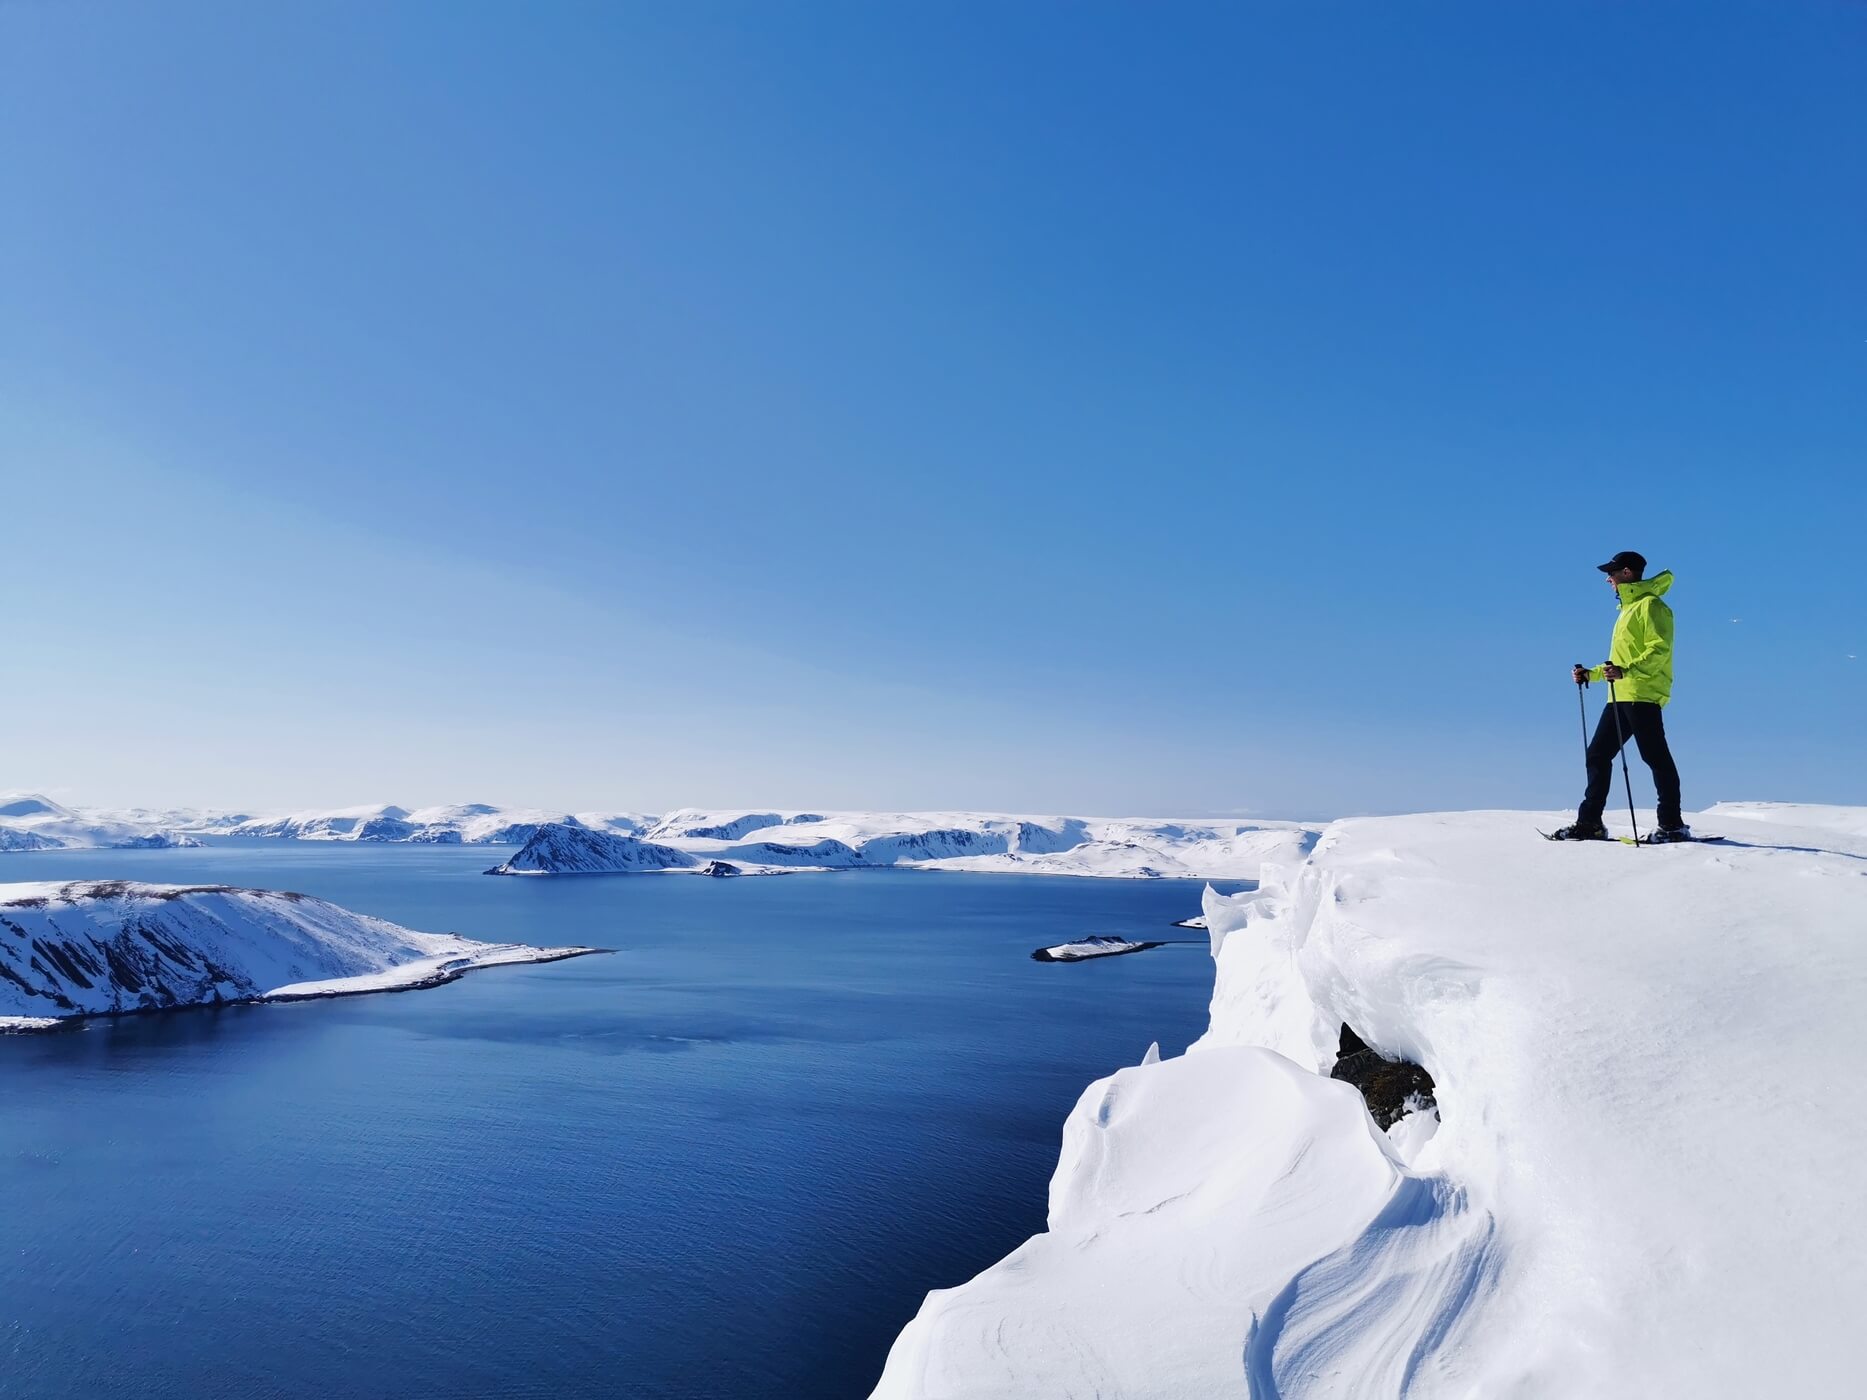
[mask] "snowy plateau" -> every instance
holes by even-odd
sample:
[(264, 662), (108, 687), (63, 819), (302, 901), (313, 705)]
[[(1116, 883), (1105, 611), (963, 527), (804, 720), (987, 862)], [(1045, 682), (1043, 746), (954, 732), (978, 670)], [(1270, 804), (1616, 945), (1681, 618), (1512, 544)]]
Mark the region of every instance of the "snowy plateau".
[(0, 884), (0, 1031), (49, 1029), (68, 1018), (248, 1001), (297, 999), (438, 985), (479, 966), (556, 960), (596, 950), (489, 943), (415, 931), (300, 894), (209, 886), (154, 885), (115, 881)]
[[(1726, 803), (1695, 819), (1725, 843), (1644, 848), (1610, 842), (1549, 845), (1534, 834), (1548, 814), (1488, 812), (1348, 820), (1328, 826), (1304, 858), (1264, 867), (1255, 891), (1203, 900), (1216, 977), (1208, 1032), (1181, 1056), (1157, 1052), (1087, 1087), (1065, 1125), (1045, 1231), (967, 1283), (932, 1293), (895, 1343), (872, 1400), (1008, 1400), (1065, 1395), (1158, 1400), (1358, 1400), (1388, 1396), (1567, 1400), (1853, 1396), (1862, 1393), (1855, 1322), (1867, 1306), (1867, 1102), (1853, 1061), (1867, 987), (1867, 809)], [(1423, 1065), (1436, 1085), (1437, 1111), (1412, 1112), (1381, 1132), (1354, 1087), (1329, 1077), (1346, 1025), (1382, 1055)]]

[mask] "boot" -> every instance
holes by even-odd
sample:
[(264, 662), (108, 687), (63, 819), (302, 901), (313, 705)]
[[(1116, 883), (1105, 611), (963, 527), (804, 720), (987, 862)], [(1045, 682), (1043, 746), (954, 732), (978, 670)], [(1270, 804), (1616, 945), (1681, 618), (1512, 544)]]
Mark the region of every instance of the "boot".
[(1599, 821), (1589, 824), (1578, 822), (1561, 828), (1551, 834), (1551, 839), (1566, 840), (1608, 840), (1609, 836), (1604, 826)]

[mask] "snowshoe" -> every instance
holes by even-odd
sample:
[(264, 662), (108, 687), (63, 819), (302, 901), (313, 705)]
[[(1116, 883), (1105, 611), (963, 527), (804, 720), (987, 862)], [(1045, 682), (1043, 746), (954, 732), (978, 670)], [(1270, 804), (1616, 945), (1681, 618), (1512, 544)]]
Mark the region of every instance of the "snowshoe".
[(1721, 836), (1699, 835), (1693, 833), (1689, 827), (1682, 826), (1675, 828), (1662, 828), (1641, 838), (1641, 844), (1654, 845), (1678, 843), (1695, 843), (1720, 842), (1726, 839)]
[(1605, 841), (1611, 839), (1604, 826), (1599, 824), (1587, 825), (1576, 823), (1560, 828), (1552, 833), (1538, 832), (1547, 839), (1554, 841), (1573, 841), (1596, 840)]

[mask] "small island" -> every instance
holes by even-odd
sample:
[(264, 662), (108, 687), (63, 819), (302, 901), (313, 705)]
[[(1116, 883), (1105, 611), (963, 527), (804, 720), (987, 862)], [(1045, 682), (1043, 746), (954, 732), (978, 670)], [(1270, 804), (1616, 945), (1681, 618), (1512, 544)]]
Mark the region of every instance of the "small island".
[(1134, 953), (1162, 946), (1162, 941), (1134, 941), (1111, 936), (1093, 936), (1083, 940), (1039, 949), (1030, 954), (1033, 960), (1043, 962), (1076, 962), (1097, 958)]

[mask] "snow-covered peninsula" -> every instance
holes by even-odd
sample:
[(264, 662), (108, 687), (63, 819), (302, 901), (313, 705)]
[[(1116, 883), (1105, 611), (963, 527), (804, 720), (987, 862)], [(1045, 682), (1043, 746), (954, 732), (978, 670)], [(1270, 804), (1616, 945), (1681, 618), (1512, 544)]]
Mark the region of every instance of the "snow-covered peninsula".
[[(874, 1400), (1005, 1400), (1046, 1394), (1306, 1400), (1380, 1396), (1524, 1398), (1834, 1396), (1854, 1393), (1859, 1369), (1850, 1321), (1867, 1297), (1867, 1198), (1859, 1189), (1867, 1106), (1851, 1066), (1867, 969), (1867, 809), (1724, 806), (1697, 822), (1730, 838), (1717, 846), (1548, 845), (1534, 835), (1538, 813), (1474, 813), (1357, 820), (1331, 825), (1306, 860), (1265, 868), (1257, 891), (1204, 900), (1217, 977), (1208, 1033), (1181, 1057), (1145, 1060), (1088, 1086), (1066, 1124), (1044, 1232), (969, 1282), (931, 1294), (894, 1346)], [(1424, 1066), (1437, 1086), (1438, 1113), (1416, 1112), (1382, 1133), (1351, 1086), (1330, 1079), (1346, 1025), (1380, 1053)]]
[(300, 894), (219, 887), (111, 882), (0, 884), (0, 1031), (48, 1028), (67, 1018), (243, 1001), (294, 999), (435, 985), (475, 968), (507, 963), (549, 961), (595, 950), (578, 947), (542, 948), (418, 932)]

